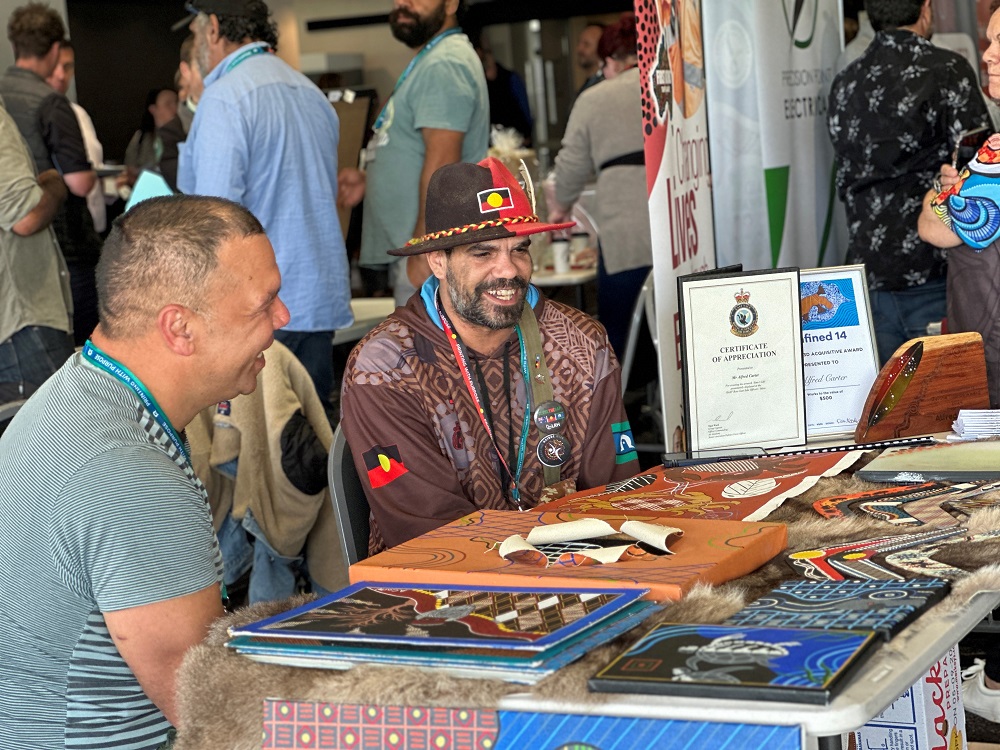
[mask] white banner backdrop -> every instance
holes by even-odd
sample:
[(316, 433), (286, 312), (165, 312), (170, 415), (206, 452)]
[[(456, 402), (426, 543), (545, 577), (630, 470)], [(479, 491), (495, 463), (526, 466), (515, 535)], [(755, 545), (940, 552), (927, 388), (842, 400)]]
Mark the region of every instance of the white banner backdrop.
[(842, 18), (838, 0), (709, 0), (703, 9), (710, 140), (714, 176), (713, 194), (718, 265), (742, 263), (746, 270), (790, 266), (809, 267), (842, 264), (846, 241), (846, 223), (833, 184), (833, 152), (826, 126), (827, 99), (842, 38)]
[(705, 67), (702, 39), (701, 0), (636, 0), (645, 143), (645, 153), (653, 254), (661, 390), (667, 451), (683, 449), (682, 402), (678, 306), (676, 276), (715, 267), (715, 253), (705, 97)]

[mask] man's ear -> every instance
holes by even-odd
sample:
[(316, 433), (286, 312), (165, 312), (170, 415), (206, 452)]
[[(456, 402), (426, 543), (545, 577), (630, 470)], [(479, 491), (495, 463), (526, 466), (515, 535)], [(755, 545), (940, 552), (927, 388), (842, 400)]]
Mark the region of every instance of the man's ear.
[(457, 15), (460, 0), (447, 0), (445, 4), (446, 15), (453, 16)]
[(209, 14), (209, 22), (205, 30), (206, 32), (208, 42), (213, 44), (219, 41), (220, 35), (220, 25), (218, 17), (214, 14)]
[(168, 304), (160, 310), (157, 317), (157, 328), (167, 348), (181, 356), (191, 356), (195, 351), (195, 337), (192, 323), (195, 315), (193, 311), (186, 307), (178, 304)]
[(443, 250), (439, 250), (423, 254), (427, 261), (433, 274), (439, 281), (445, 279), (447, 270), (448, 256)]

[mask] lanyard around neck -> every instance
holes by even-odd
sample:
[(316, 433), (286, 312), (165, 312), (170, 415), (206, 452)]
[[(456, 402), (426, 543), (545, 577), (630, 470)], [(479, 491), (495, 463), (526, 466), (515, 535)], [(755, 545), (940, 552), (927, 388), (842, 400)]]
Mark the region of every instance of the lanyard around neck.
[(506, 471), (511, 483), (511, 496), (519, 510), (524, 510), (520, 500), (520, 491), (519, 484), (525, 457), (531, 410), (529, 383), (530, 379), (526, 349), (520, 326), (515, 327), (518, 336), (520, 355), (520, 366), (525, 385), (525, 393), (528, 400), (525, 405), (515, 471), (511, 470), (500, 449), (491, 425), (486, 417), (484, 402), (473, 381), (465, 350), (457, 334), (454, 330), (437, 296), (436, 301), (437, 309), (446, 337), (451, 348), (477, 412), (479, 418), (496, 452), (500, 462)]
[(89, 363), (111, 375), (131, 389), (138, 397), (142, 404), (166, 433), (185, 460), (189, 460), (187, 452), (182, 441), (170, 422), (167, 416), (139, 379), (129, 371), (126, 367), (109, 356), (102, 351), (88, 339), (82, 349), (82, 354)]
[(224, 73), (228, 73), (249, 58), (256, 55), (271, 52), (270, 45), (258, 45), (244, 50), (229, 62), (225, 68)]
[(456, 27), (447, 30), (440, 33), (427, 42), (408, 64), (401, 74), (388, 98), (382, 108), (373, 126), (373, 131), (378, 132), (384, 123), (386, 113), (389, 101), (392, 97), (401, 87), (423, 56), (430, 52), (435, 46), (445, 38), (454, 34), (461, 33), (461, 29)]

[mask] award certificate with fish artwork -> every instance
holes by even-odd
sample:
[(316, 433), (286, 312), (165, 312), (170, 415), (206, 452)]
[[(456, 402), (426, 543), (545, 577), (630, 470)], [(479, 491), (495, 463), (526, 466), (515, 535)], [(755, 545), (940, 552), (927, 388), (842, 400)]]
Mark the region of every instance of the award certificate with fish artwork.
[(680, 335), (688, 446), (690, 450), (785, 447), (805, 444), (806, 430), (799, 282), (799, 269), (781, 269), (751, 272), (690, 274), (678, 277), (680, 308)]
[(802, 341), (806, 402), (807, 434), (809, 438), (828, 437), (853, 434), (879, 368), (864, 265), (857, 265), (802, 270), (800, 274)]

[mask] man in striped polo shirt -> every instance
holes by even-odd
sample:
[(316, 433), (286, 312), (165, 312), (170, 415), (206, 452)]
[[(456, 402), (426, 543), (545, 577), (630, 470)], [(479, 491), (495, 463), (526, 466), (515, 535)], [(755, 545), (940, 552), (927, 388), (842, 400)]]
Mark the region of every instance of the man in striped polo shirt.
[(91, 338), (21, 409), (0, 441), (0, 637), (6, 656), (0, 664), (0, 749), (106, 747), (139, 749), (161, 747), (178, 721), (174, 678), (186, 650), (203, 639), (209, 624), (223, 613), (220, 589), (222, 565), (203, 486), (191, 470), (183, 427), (205, 406), (253, 391), (275, 330), (288, 323), (288, 312), (278, 296), (280, 277), (272, 248), (260, 223), (240, 205), (216, 198), (176, 196), (149, 200), (116, 220), (96, 270), (101, 322)]

